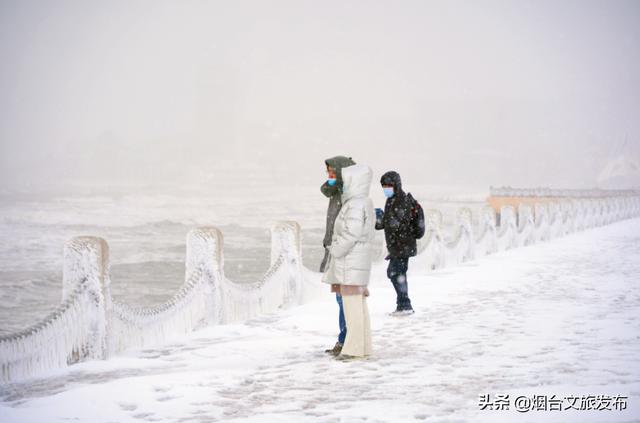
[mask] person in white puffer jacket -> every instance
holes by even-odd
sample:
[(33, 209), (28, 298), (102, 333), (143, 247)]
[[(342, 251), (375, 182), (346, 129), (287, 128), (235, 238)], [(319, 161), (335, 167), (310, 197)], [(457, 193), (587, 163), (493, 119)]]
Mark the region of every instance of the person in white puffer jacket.
[(342, 198), (342, 207), (336, 219), (331, 244), (329, 248), (330, 256), (328, 267), (322, 279), (326, 283), (331, 284), (333, 292), (339, 293), (342, 297), (347, 330), (347, 336), (339, 357), (364, 357), (371, 354), (371, 338), (369, 314), (366, 299), (372, 264), (372, 250), (375, 233), (375, 217), (373, 203), (369, 196), (373, 172), (368, 166), (357, 164), (342, 170), (343, 185)]

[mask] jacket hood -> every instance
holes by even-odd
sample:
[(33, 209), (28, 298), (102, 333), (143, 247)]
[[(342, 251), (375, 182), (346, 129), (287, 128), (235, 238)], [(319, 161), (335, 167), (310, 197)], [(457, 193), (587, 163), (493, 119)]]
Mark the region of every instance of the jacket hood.
[(390, 185), (394, 186), (394, 192), (398, 192), (402, 190), (402, 184), (400, 175), (394, 171), (389, 171), (382, 175), (380, 181), (381, 185)]
[(360, 198), (369, 196), (370, 189), (373, 173), (370, 167), (363, 165), (356, 165), (358, 164), (344, 168), (342, 172), (343, 184), (343, 189), (342, 198), (344, 202), (352, 198)]
[(356, 164), (351, 157), (343, 156), (334, 156), (336, 157), (329, 158), (325, 160), (325, 164), (335, 169), (337, 176), (338, 181), (342, 179), (341, 177), (342, 169)]
[(325, 160), (325, 164), (335, 169), (336, 175), (336, 185), (331, 186), (326, 182), (321, 185), (321, 191), (325, 196), (334, 200), (337, 198), (339, 202), (343, 184), (342, 173), (342, 169), (349, 166), (355, 165), (355, 162), (350, 157), (342, 156), (336, 156)]

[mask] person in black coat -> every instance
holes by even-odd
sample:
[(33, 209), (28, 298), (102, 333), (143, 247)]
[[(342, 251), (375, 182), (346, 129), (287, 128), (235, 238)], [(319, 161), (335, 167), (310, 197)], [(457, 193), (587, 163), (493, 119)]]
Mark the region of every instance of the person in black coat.
[[(387, 198), (384, 210), (376, 209), (376, 229), (380, 230), (384, 229), (385, 236), (388, 252), (387, 258), (389, 262), (387, 274), (393, 285), (397, 295), (397, 308), (391, 315), (405, 315), (414, 313), (408, 294), (408, 286), (407, 275), (409, 258), (417, 255), (417, 243), (416, 239), (421, 237), (424, 233), (423, 215), (420, 206), (412, 196), (403, 191), (400, 175), (394, 171), (390, 171), (382, 175), (380, 182)], [(422, 224), (416, 224), (418, 213), (422, 218)]]

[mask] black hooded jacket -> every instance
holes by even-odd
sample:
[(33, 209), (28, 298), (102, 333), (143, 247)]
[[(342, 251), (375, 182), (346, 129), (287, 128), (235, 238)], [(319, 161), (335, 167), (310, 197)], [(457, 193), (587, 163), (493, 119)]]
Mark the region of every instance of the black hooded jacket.
[(386, 200), (384, 215), (381, 222), (376, 223), (376, 230), (384, 229), (387, 248), (390, 256), (394, 258), (406, 258), (415, 256), (417, 253), (417, 248), (416, 235), (423, 236), (420, 234), (416, 234), (414, 226), (412, 223), (412, 213), (415, 213), (415, 208), (417, 203), (410, 194), (405, 193), (402, 189), (402, 184), (400, 176), (396, 171), (389, 171), (382, 176), (380, 181), (382, 185), (392, 185), (394, 188), (394, 195)]

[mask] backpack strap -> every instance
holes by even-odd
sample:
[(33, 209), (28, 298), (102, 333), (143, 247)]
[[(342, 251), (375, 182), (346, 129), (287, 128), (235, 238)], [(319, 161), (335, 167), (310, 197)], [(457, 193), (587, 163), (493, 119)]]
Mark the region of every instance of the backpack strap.
[(409, 193), (408, 196), (411, 206), (411, 222), (413, 226), (414, 232), (416, 239), (419, 239), (423, 237), (425, 229), (425, 222), (424, 213), (422, 208), (418, 201)]
[(419, 208), (421, 208), (421, 206), (418, 202), (411, 194), (412, 193), (408, 193), (407, 196), (410, 203), (412, 216), (415, 217)]

